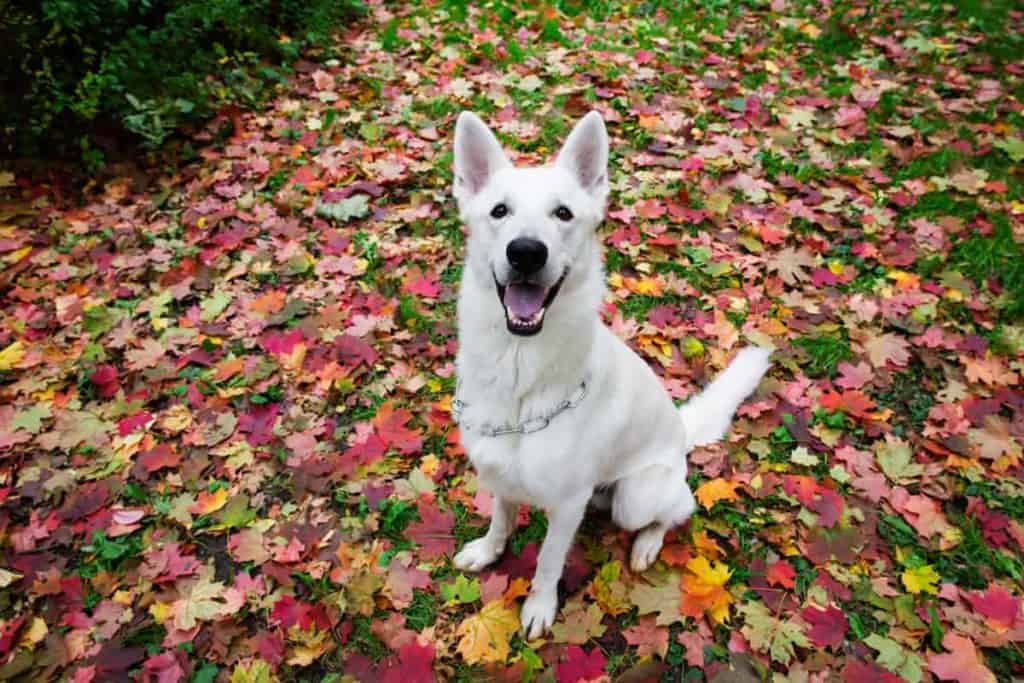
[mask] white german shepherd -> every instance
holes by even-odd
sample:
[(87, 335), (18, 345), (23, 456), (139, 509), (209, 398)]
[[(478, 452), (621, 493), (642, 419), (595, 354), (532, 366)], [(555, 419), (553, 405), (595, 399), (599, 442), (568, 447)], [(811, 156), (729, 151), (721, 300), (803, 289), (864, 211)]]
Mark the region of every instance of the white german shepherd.
[(746, 347), (712, 384), (678, 410), (649, 366), (602, 323), (598, 313), (606, 287), (597, 228), (603, 218), (608, 190), (608, 138), (602, 118), (592, 111), (576, 125), (552, 166), (514, 168), (489, 128), (476, 115), (464, 111), (457, 121), (454, 144), (454, 196), (469, 233), (458, 307), (460, 346), (457, 359), (458, 389), (454, 405), (463, 444), (478, 473), (479, 482), (494, 494), (493, 514), (487, 535), (466, 545), (453, 560), (458, 569), (478, 571), (496, 560), (505, 548), (520, 502), (538, 507), (547, 513), (548, 526), (530, 593), (522, 607), (521, 625), (529, 639), (540, 636), (553, 624), (557, 609), (557, 586), (568, 551), (589, 501), (610, 509), (614, 521), (625, 530), (639, 531), (631, 551), (631, 569), (642, 572), (657, 558), (666, 531), (684, 522), (696, 509), (687, 481), (686, 453), (695, 446), (714, 442), (725, 435), (737, 407), (756, 387), (769, 366), (770, 350)]

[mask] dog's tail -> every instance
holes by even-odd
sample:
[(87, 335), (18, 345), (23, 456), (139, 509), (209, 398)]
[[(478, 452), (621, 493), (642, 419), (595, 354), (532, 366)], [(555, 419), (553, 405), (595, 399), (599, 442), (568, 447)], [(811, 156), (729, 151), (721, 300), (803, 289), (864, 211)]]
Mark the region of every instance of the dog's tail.
[(752, 346), (741, 350), (729, 366), (709, 385), (679, 409), (686, 431), (686, 448), (709, 444), (722, 439), (730, 427), (733, 416), (740, 403), (754, 391), (770, 365), (771, 350), (760, 347)]

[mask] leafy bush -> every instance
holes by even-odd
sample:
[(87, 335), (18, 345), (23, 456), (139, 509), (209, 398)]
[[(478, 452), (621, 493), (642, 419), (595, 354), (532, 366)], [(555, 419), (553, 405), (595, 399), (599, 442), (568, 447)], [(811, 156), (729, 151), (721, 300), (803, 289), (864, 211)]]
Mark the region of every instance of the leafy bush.
[(180, 124), (206, 116), (226, 102), (250, 103), (258, 98), (262, 85), (281, 77), (279, 66), (293, 60), (304, 45), (323, 43), (331, 30), (358, 11), (357, 0), (41, 0), (9, 0), (0, 14), (0, 71), (0, 145), (4, 155), (68, 155), (92, 150), (97, 136), (128, 130), (149, 146), (159, 144)]

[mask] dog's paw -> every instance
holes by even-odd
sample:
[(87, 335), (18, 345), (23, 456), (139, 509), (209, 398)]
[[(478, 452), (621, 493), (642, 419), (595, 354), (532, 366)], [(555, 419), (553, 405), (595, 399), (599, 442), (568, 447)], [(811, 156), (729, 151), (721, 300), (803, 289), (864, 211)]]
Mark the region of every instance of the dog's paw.
[(524, 602), (521, 610), (520, 617), (522, 632), (529, 641), (541, 636), (549, 630), (555, 619), (557, 611), (557, 592), (548, 593), (531, 593)]
[(653, 527), (640, 532), (634, 541), (631, 552), (631, 560), (630, 565), (632, 570), (637, 573), (645, 571), (656, 559), (662, 546), (665, 530), (661, 527)]
[(494, 562), (500, 554), (501, 550), (485, 536), (468, 543), (452, 560), (455, 567), (464, 571), (477, 572)]

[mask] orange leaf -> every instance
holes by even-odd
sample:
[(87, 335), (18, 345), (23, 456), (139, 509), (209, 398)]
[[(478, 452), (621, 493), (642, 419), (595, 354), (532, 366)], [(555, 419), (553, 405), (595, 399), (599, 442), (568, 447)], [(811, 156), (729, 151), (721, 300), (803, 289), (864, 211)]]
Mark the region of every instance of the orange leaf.
[(228, 497), (228, 491), (223, 487), (212, 493), (205, 491), (200, 492), (195, 503), (188, 508), (188, 511), (193, 514), (209, 514), (218, 510), (226, 504)]
[(714, 622), (721, 623), (729, 619), (729, 606), (733, 600), (732, 595), (726, 590), (725, 585), (731, 576), (731, 571), (726, 564), (709, 560), (703, 557), (696, 557), (686, 564), (688, 572), (681, 579), (682, 596), (680, 603), (680, 613), (697, 619), (706, 613)]
[(717, 502), (721, 500), (735, 501), (739, 499), (736, 490), (739, 484), (730, 482), (720, 477), (704, 483), (696, 490), (695, 495), (702, 506), (706, 509), (710, 509)]

